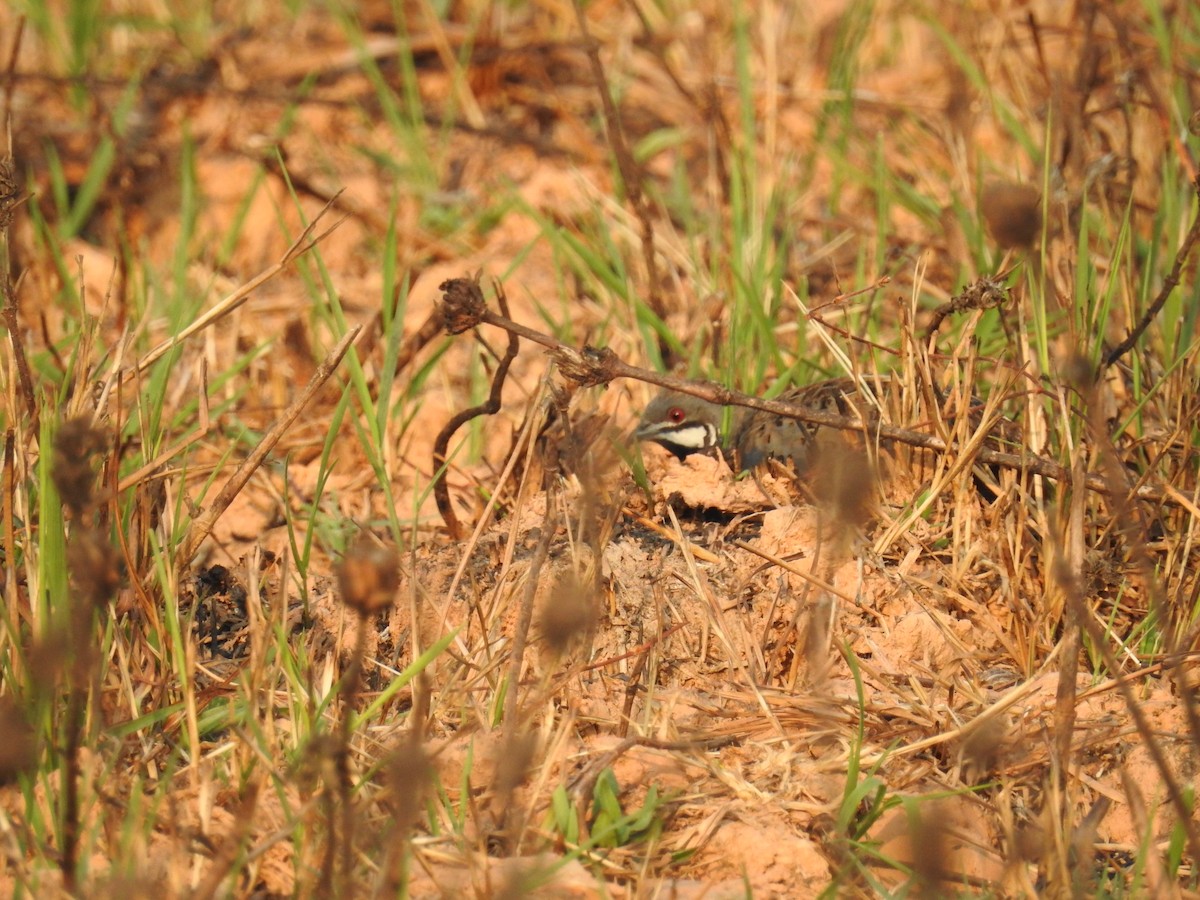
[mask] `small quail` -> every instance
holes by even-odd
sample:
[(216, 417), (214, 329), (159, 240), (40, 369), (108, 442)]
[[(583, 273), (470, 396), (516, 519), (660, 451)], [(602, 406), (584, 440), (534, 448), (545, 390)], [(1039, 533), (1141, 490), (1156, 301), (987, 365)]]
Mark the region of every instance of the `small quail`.
[[(791, 463), (800, 474), (812, 467), (817, 455), (819, 427), (808, 423), (771, 413), (734, 407), (729, 440), (722, 445), (719, 432), (725, 408), (692, 396), (669, 391), (660, 394), (648, 405), (639, 423), (635, 436), (640, 440), (659, 443), (681, 459), (690, 454), (724, 447), (737, 469), (752, 469), (771, 459)], [(821, 411), (845, 415), (853, 415), (851, 400), (858, 390), (854, 379), (842, 378), (824, 381), (785, 392), (777, 399)]]

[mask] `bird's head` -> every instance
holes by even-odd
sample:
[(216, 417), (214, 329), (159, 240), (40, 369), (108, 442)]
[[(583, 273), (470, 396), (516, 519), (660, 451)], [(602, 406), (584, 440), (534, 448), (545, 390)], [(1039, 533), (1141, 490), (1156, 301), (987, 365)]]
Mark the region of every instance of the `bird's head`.
[(657, 442), (681, 459), (690, 454), (708, 451), (720, 446), (720, 427), (723, 415), (722, 407), (692, 396), (672, 391), (666, 391), (656, 396), (643, 413), (635, 434), (638, 440)]

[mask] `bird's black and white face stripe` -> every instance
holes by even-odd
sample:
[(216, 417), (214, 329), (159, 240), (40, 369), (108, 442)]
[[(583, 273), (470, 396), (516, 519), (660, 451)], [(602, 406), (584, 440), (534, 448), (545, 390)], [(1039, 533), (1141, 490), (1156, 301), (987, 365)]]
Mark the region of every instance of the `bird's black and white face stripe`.
[(693, 453), (708, 451), (720, 446), (719, 426), (722, 416), (721, 407), (688, 395), (667, 391), (655, 398), (646, 409), (640, 421), (636, 434), (637, 440), (657, 442), (680, 458)]

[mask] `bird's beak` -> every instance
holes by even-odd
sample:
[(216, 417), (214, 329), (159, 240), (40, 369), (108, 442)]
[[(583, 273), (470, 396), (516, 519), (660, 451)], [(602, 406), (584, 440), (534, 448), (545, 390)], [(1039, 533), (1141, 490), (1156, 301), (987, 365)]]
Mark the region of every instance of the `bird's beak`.
[(657, 436), (663, 431), (666, 426), (662, 423), (654, 422), (644, 422), (639, 422), (635, 434), (635, 438), (639, 441), (652, 441), (657, 440)]

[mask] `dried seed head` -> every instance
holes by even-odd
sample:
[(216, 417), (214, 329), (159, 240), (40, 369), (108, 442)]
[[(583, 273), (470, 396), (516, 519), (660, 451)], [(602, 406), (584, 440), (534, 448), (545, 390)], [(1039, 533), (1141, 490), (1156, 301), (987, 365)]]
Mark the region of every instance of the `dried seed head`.
[(8, 228), (12, 221), (16, 208), (24, 201), (25, 196), (17, 176), (15, 163), (11, 156), (0, 157), (0, 231)]
[(1042, 230), (1041, 193), (1034, 185), (1003, 181), (991, 183), (984, 188), (980, 202), (980, 210), (987, 228), (998, 245), (1003, 249), (1032, 247), (1039, 238)]
[(438, 288), (443, 292), (442, 302), (438, 307), (445, 330), (451, 334), (458, 334), (475, 327), (482, 321), (487, 308), (478, 273), (473, 277), (450, 279), (441, 283)]
[(429, 756), (419, 742), (410, 736), (403, 739), (390, 756), (384, 769), (389, 798), (392, 808), (392, 817), (398, 828), (408, 829), (419, 815), (424, 798), (433, 783), (434, 771)]
[(338, 580), (342, 601), (364, 617), (372, 615), (391, 604), (399, 584), (399, 557), (394, 546), (379, 543), (367, 535), (356, 540), (347, 551), (338, 569)]
[(124, 564), (115, 547), (99, 532), (90, 528), (78, 530), (72, 533), (67, 550), (67, 565), (77, 589), (88, 603), (94, 606), (100, 606), (115, 596), (124, 578)]
[(1094, 388), (1097, 380), (1097, 373), (1091, 362), (1082, 354), (1071, 354), (1064, 362), (1061, 369), (1064, 379), (1070, 386), (1081, 392), (1086, 392)]
[[(817, 500), (827, 506), (838, 523), (850, 528), (859, 528), (869, 521), (876, 505), (875, 487), (878, 477), (867, 455), (860, 450), (846, 447), (838, 438), (839, 444), (829, 442), (822, 448), (812, 482), (812, 490)], [(841, 452), (830, 452), (836, 448)]]
[(1007, 735), (1007, 728), (1003, 722), (996, 720), (991, 720), (972, 730), (963, 742), (961, 748), (963, 776), (966, 783), (977, 783), (990, 778), (1000, 765), (1003, 745)]
[(323, 786), (327, 787), (339, 783), (339, 769), (344, 761), (345, 747), (336, 736), (329, 734), (320, 734), (310, 740), (305, 746), (302, 753), (294, 763), (291, 774), (303, 789), (315, 792)]
[(539, 618), (539, 628), (551, 649), (557, 654), (563, 653), (576, 636), (587, 631), (593, 625), (597, 606), (593, 588), (584, 582), (571, 570), (558, 577), (541, 608)]
[(29, 678), (27, 682), (37, 690), (47, 692), (54, 690), (62, 678), (71, 658), (71, 650), (63, 629), (53, 629), (42, 638), (32, 643), (27, 652)]
[(919, 811), (910, 817), (909, 840), (911, 847), (911, 856), (918, 896), (927, 897), (944, 896), (945, 882), (951, 875), (948, 864), (951, 848), (950, 833), (947, 821), (936, 808), (923, 813)]
[(526, 778), (532, 765), (535, 751), (538, 745), (538, 737), (531, 731), (516, 731), (500, 748), (500, 757), (497, 761), (494, 786), (496, 797), (500, 799), (502, 807), (507, 805), (511, 798), (512, 793)]
[(8, 784), (22, 772), (32, 769), (37, 763), (37, 748), (33, 730), (20, 709), (11, 697), (1, 697), (0, 702), (0, 734), (5, 735), (4, 740), (0, 742), (0, 785)]
[(104, 434), (93, 428), (87, 419), (80, 417), (63, 422), (55, 436), (52, 472), (52, 477), (63, 503), (78, 516), (92, 505), (92, 494), (96, 478), (91, 466), (91, 457), (105, 447)]

